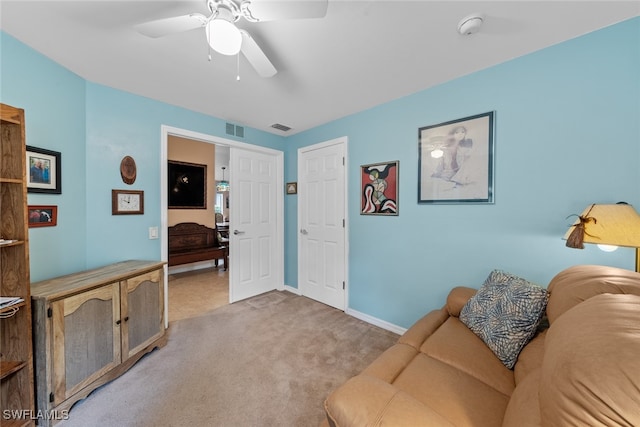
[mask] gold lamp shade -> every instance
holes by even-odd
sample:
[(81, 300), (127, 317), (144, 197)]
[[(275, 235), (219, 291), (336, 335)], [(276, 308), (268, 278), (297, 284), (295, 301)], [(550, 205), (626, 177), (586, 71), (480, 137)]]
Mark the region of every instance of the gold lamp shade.
[(636, 271), (640, 271), (640, 253), (637, 248), (640, 248), (640, 216), (631, 205), (624, 203), (616, 204), (593, 204), (587, 207), (569, 229), (564, 237), (567, 241), (566, 246), (574, 248), (584, 248), (583, 243), (611, 245), (636, 248)]

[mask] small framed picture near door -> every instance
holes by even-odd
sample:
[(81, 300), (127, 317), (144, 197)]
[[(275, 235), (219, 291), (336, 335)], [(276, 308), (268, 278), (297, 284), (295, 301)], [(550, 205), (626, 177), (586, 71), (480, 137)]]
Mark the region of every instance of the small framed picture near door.
[(370, 164), (361, 166), (361, 215), (398, 215), (398, 185), (399, 161), (392, 161), (380, 163)]
[(419, 128), (418, 203), (444, 204), (449, 203), (463, 203), (490, 204), (494, 202), (494, 111)]
[(296, 194), (297, 194), (297, 182), (290, 182), (286, 183), (286, 194), (291, 194), (289, 195)]

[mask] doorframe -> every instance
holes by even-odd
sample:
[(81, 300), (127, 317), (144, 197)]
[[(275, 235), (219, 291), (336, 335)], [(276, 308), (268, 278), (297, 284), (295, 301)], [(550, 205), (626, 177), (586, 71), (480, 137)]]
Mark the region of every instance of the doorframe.
[[(349, 230), (348, 183), (349, 181), (348, 176), (349, 172), (348, 167), (349, 163), (348, 158), (348, 136), (344, 136), (307, 146), (298, 148), (298, 157), (297, 161), (298, 173), (300, 172), (300, 168), (301, 154), (308, 151), (312, 151), (339, 144), (343, 146), (344, 164), (344, 186), (343, 191), (344, 223), (344, 273), (345, 277), (344, 310), (345, 314), (349, 309), (349, 239)], [(300, 280), (301, 236), (297, 230), (298, 239), (297, 237), (298, 254), (297, 259), (298, 279), (298, 292), (302, 295), (300, 288), (301, 278)], [(302, 215), (300, 205), (298, 205), (297, 219), (298, 230), (300, 224), (302, 224)]]
[[(168, 263), (168, 186), (167, 182), (168, 170), (168, 142), (169, 136), (174, 136), (212, 144), (221, 145), (269, 154), (276, 156), (276, 182), (277, 188), (284, 189), (284, 152), (279, 150), (202, 133), (161, 124), (160, 171), (160, 217), (161, 223), (159, 233), (161, 248), (161, 260)], [(276, 235), (274, 253), (276, 260), (276, 289), (284, 291), (284, 191), (276, 191)], [(164, 294), (165, 328), (168, 328), (169, 321), (168, 314), (168, 265), (164, 265)], [(229, 169), (229, 181), (233, 183), (233, 171)], [(230, 286), (233, 278), (231, 269), (228, 269)], [(231, 303), (231, 291), (229, 298)]]

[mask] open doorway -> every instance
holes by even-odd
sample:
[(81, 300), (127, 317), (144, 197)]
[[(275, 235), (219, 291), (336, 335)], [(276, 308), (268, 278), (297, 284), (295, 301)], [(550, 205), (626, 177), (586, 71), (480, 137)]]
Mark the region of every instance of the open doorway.
[[(184, 206), (180, 203), (172, 204), (170, 199), (166, 213), (169, 230), (169, 245), (176, 245), (175, 239), (184, 239), (184, 246), (198, 245), (198, 238), (207, 234), (210, 241), (212, 235), (217, 245), (228, 247), (229, 199), (230, 187), (228, 183), (230, 150), (229, 146), (222, 145), (175, 136), (169, 136), (167, 143), (167, 159), (169, 166), (168, 181), (172, 180), (176, 174), (171, 172), (171, 166), (175, 164), (192, 167), (194, 171), (201, 170), (204, 177), (202, 203), (196, 203), (197, 206)], [(205, 259), (208, 255), (191, 257), (186, 255), (177, 260), (175, 256), (168, 270), (167, 282), (168, 298), (168, 314), (169, 322), (200, 316), (229, 303), (229, 284), (228, 257)], [(193, 225), (197, 233), (172, 238), (171, 231), (184, 230), (186, 225)], [(195, 185), (193, 181), (200, 178), (187, 175), (183, 178), (189, 182), (174, 190), (191, 192), (194, 188), (186, 185)], [(188, 233), (192, 233), (192, 228), (186, 228)], [(176, 197), (181, 203), (183, 198)], [(168, 182), (171, 191), (172, 183)]]
[[(229, 220), (231, 232), (230, 236), (228, 261), (229, 302), (234, 302), (276, 289), (284, 290), (284, 153), (279, 150), (213, 136), (183, 129), (161, 125), (161, 181), (160, 202), (161, 224), (159, 234), (163, 261), (169, 261), (169, 225), (167, 216), (169, 203), (168, 168), (168, 140), (172, 135), (190, 140), (229, 147), (230, 153), (229, 181), (234, 198), (231, 202), (231, 210)], [(168, 270), (165, 269), (165, 312), (169, 313)], [(169, 327), (169, 316), (165, 316), (165, 327)]]

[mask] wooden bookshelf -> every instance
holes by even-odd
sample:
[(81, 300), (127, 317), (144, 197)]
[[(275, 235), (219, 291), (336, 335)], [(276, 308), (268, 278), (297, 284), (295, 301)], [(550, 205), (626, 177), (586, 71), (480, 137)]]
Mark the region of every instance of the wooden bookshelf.
[[(25, 161), (26, 152), (24, 110), (0, 103), (0, 207), (0, 238), (14, 240), (14, 242), (0, 244), (0, 296), (19, 297), (25, 300), (17, 304), (0, 309), (0, 413), (2, 426), (33, 426), (35, 422), (31, 419), (34, 412), (34, 391), (31, 306), (28, 237), (26, 169)], [(15, 419), (12, 414), (23, 414)]]

